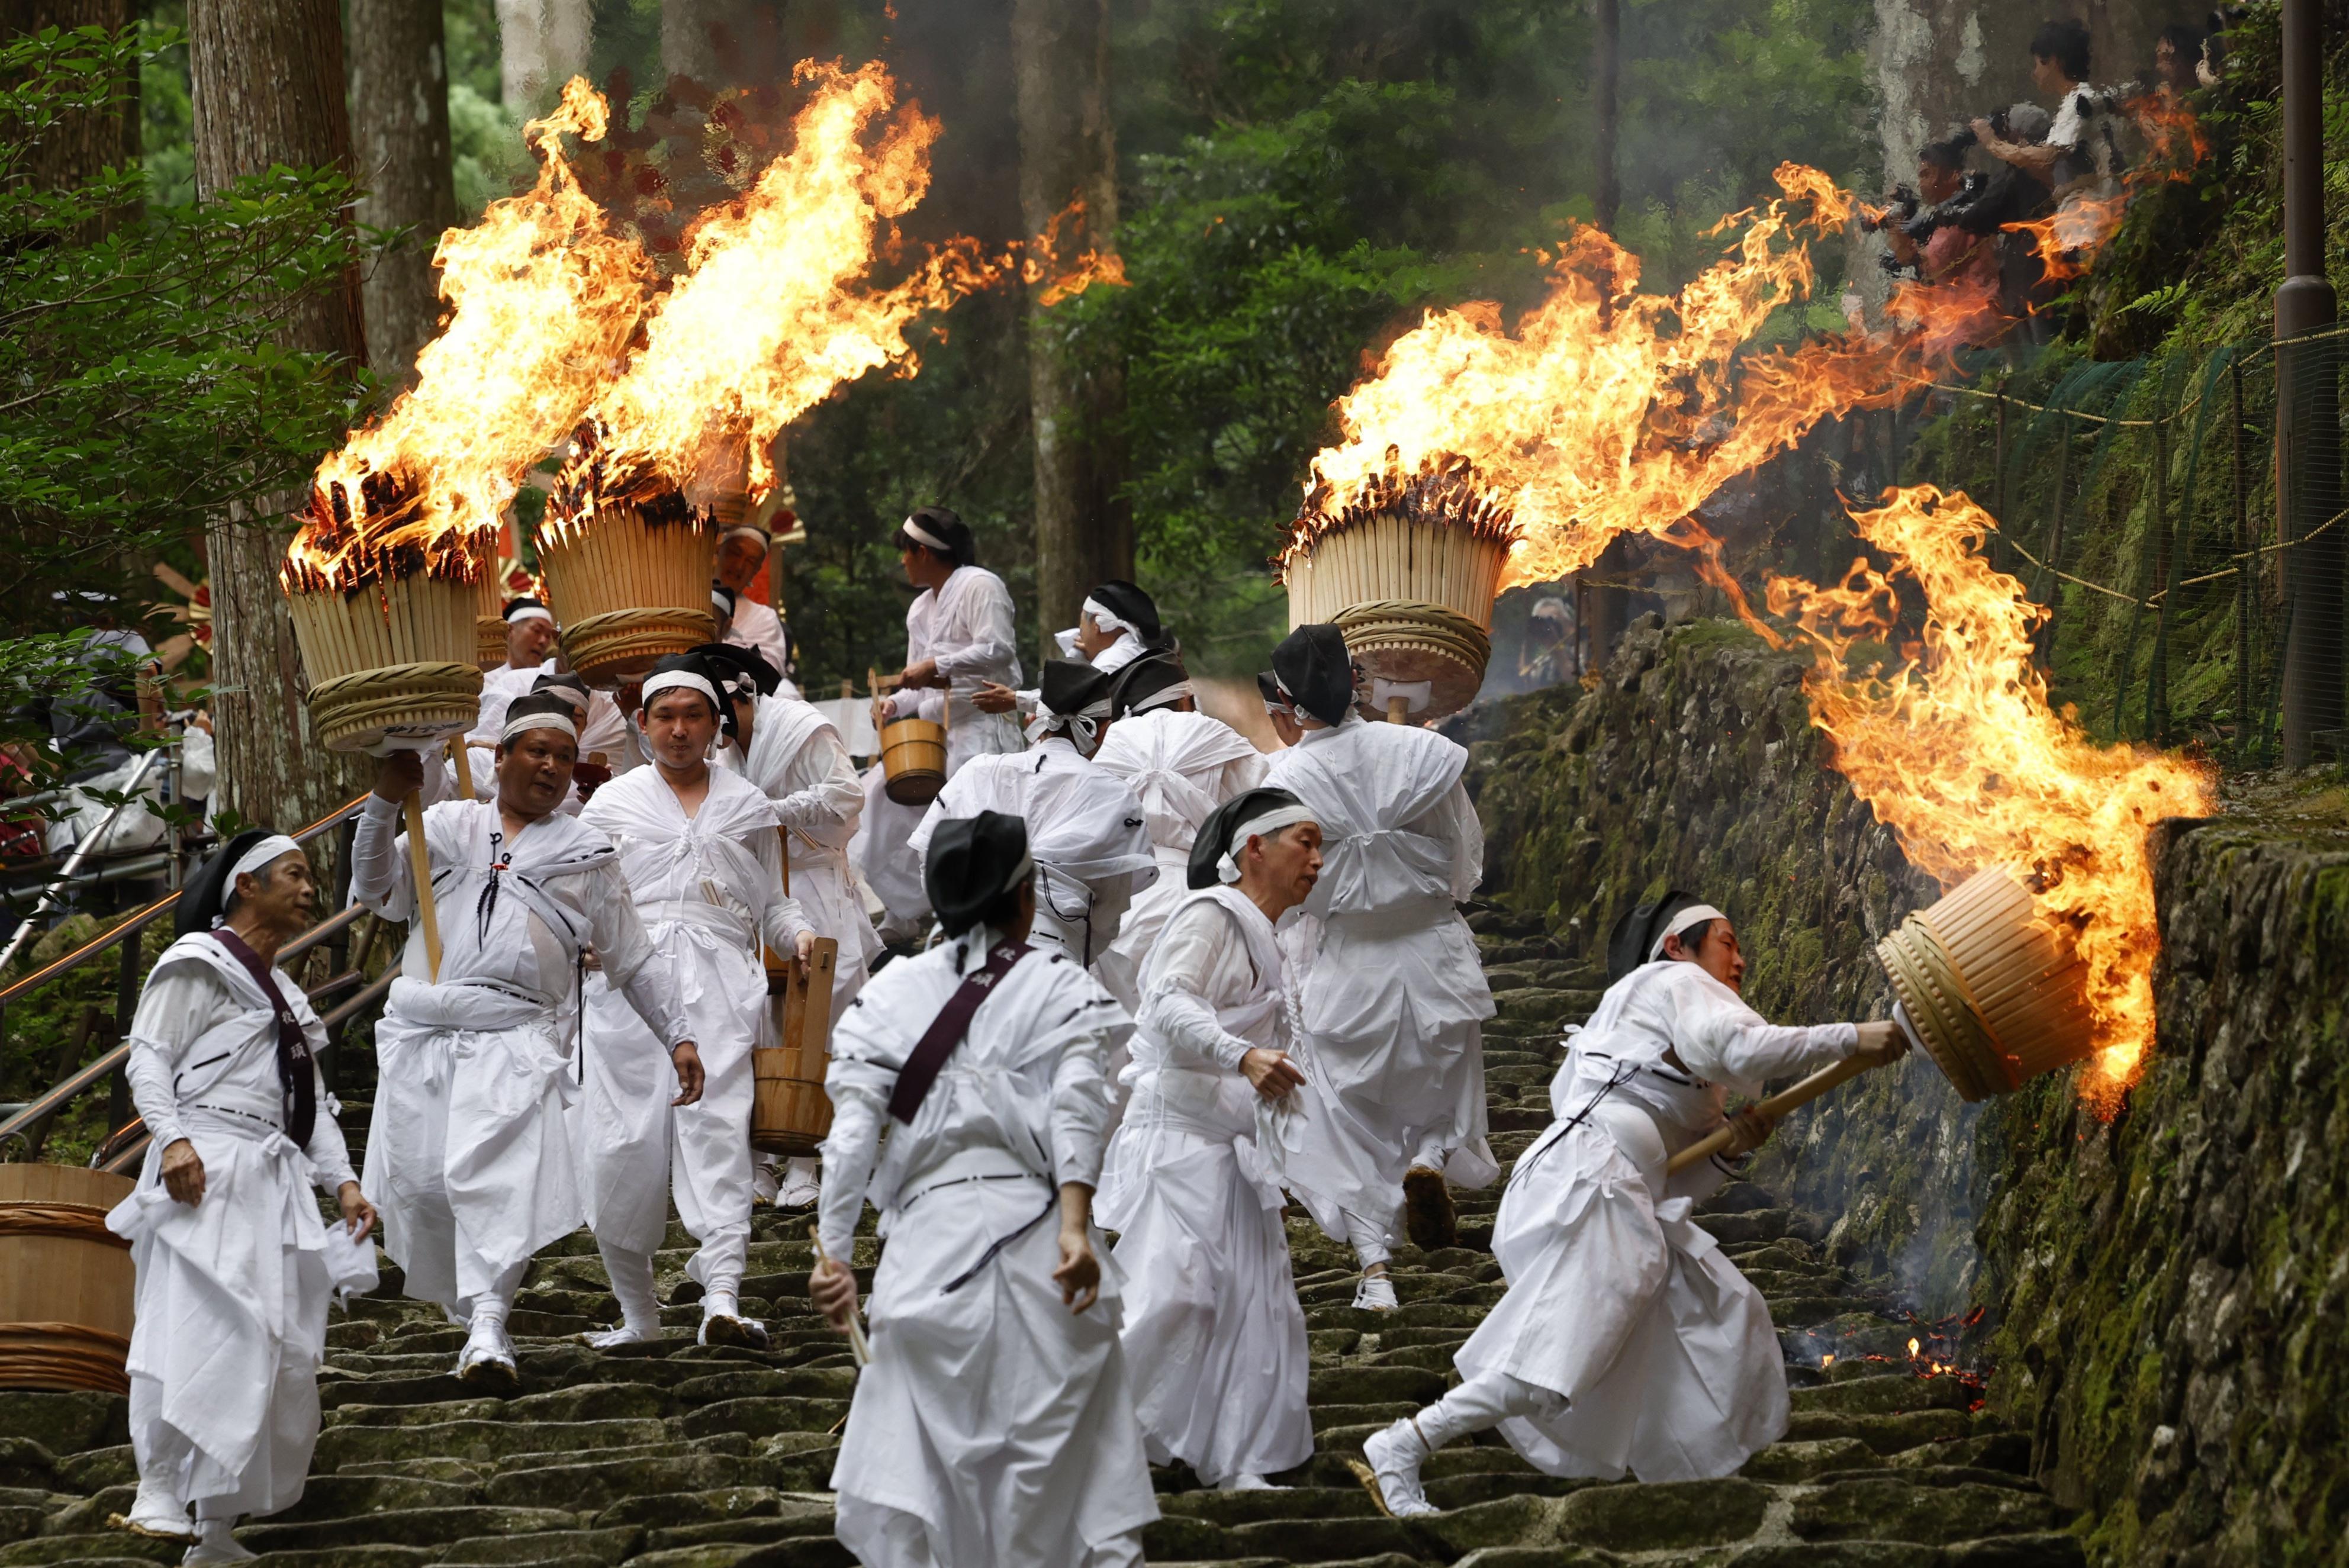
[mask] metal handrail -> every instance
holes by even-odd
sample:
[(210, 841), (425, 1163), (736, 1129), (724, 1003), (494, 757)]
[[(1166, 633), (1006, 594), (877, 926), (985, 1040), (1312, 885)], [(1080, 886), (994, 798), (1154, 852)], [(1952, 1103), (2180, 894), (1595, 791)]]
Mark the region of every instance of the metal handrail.
[(80, 839), (55, 877), (46, 885), (35, 908), (25, 916), (0, 952), (0, 971), (4, 971), (33, 932), (36, 923), (53, 908), (61, 891), (72, 882), (75, 872), (112, 829), (155, 762), (166, 754), (162, 748), (147, 752), (133, 769), (121, 792), (125, 798), (112, 807), (95, 830)]
[[(82, 947), (62, 956), (31, 975), (0, 989), (0, 1007), (53, 980), (141, 930), (175, 907), (181, 894), (174, 891), (147, 906)], [(367, 797), (364, 794), (336, 811), (292, 835), (297, 842), (305, 842), (353, 815)]]

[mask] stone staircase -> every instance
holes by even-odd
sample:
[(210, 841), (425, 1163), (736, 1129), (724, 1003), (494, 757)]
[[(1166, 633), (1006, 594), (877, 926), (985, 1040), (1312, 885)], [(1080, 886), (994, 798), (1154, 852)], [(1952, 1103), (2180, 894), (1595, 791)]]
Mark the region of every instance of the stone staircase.
[[(1631, 1563), (1704, 1568), (2034, 1568), (2084, 1561), (2064, 1513), (2028, 1479), (2029, 1442), (1978, 1412), (1979, 1387), (1957, 1376), (1918, 1377), (1906, 1351), (1914, 1329), (1864, 1284), (1820, 1260), (1817, 1223), (1742, 1182), (1723, 1191), (1702, 1221), (1772, 1302), (1795, 1386), (1792, 1430), (1733, 1479), (1657, 1485), (1565, 1480), (1541, 1475), (1488, 1437), (1439, 1452), (1425, 1472), (1441, 1517), (1405, 1522), (1381, 1517), (1345, 1465), (1369, 1433), (1438, 1396), (1452, 1378), (1451, 1356), (1503, 1290), (1488, 1245), (1498, 1191), (1461, 1195), (1460, 1246), (1397, 1253), (1397, 1313), (1355, 1312), (1350, 1255), (1299, 1217), (1288, 1221), (1296, 1276), (1313, 1345), (1312, 1417), (1322, 1449), (1278, 1491), (1227, 1494), (1203, 1490), (1182, 1466), (1157, 1475), (1164, 1515), (1146, 1541), (1153, 1563), (1349, 1564), (1355, 1568), (1587, 1568)], [(659, 1262), (670, 1339), (600, 1354), (568, 1337), (617, 1314), (591, 1240), (582, 1233), (537, 1260), (512, 1316), (525, 1391), (512, 1401), (470, 1398), (449, 1373), (463, 1333), (397, 1294), (397, 1276), (334, 1323), (321, 1390), (326, 1423), (306, 1495), (295, 1510), (238, 1532), (266, 1568), (405, 1568), (424, 1564), (563, 1568), (830, 1568), (854, 1561), (833, 1540), (826, 1484), (855, 1377), (843, 1346), (808, 1310), (806, 1216), (760, 1211), (744, 1300), (775, 1332), (768, 1352), (694, 1346), (698, 1311), (681, 1270), (690, 1241), (674, 1225)], [(103, 1529), (129, 1502), (134, 1477), (123, 1399), (105, 1395), (0, 1393), (0, 1565), (176, 1563), (179, 1552)], [(1495, 1145), (1506, 1161), (1547, 1122), (1547, 1085), (1560, 1056), (1557, 1024), (1593, 1006), (1599, 977), (1561, 959), (1535, 923), (1487, 909), (1473, 917), (1502, 1011), (1485, 1036)], [(868, 1233), (854, 1261), (867, 1284), (878, 1250)]]

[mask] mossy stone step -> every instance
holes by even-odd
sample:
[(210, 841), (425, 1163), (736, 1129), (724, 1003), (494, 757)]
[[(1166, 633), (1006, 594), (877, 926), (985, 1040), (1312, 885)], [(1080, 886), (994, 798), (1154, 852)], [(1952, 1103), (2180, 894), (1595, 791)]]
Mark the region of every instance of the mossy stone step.
[(521, 1454), (554, 1450), (578, 1452), (620, 1449), (670, 1440), (673, 1434), (665, 1421), (647, 1419), (615, 1420), (572, 1423), (511, 1423), (506, 1421), (470, 1419), (412, 1427), (340, 1426), (321, 1433), (313, 1472), (332, 1473), (349, 1461), (383, 1462), (429, 1458), (471, 1462), (492, 1461)]
[(1805, 1540), (1894, 1540), (1937, 1545), (2008, 1534), (2038, 1534), (2053, 1531), (2065, 1522), (2064, 1511), (2043, 1493), (1969, 1481), (1947, 1485), (1920, 1484), (1919, 1476), (1879, 1475), (1837, 1480), (1795, 1497), (1788, 1528)]
[(471, 1419), (570, 1423), (607, 1419), (663, 1418), (685, 1407), (671, 1392), (647, 1383), (597, 1383), (546, 1390), (509, 1400), (473, 1398), (423, 1404), (344, 1403), (326, 1413), (329, 1430), (350, 1426), (420, 1426)]
[(1802, 1412), (1832, 1411), (1857, 1414), (1884, 1415), (1921, 1410), (1965, 1410), (1973, 1400), (1975, 1392), (1961, 1379), (1947, 1376), (1918, 1377), (1902, 1372), (1866, 1377), (1824, 1386), (1793, 1390), (1790, 1398), (1793, 1409)]
[(1946, 1442), (1978, 1435), (1971, 1418), (1962, 1411), (1949, 1409), (1920, 1409), (1901, 1414), (1856, 1415), (1839, 1411), (1795, 1410), (1791, 1416), (1785, 1440), (1803, 1441), (1847, 1437), (1857, 1439), (1880, 1455), (1895, 1455), (1926, 1444)]
[(31, 1441), (54, 1458), (129, 1443), (128, 1397), (97, 1392), (39, 1392), (0, 1390), (0, 1431)]
[(186, 1552), (185, 1545), (148, 1540), (118, 1531), (99, 1530), (84, 1532), (57, 1532), (0, 1546), (0, 1568), (32, 1568), (55, 1563), (129, 1561), (142, 1563), (178, 1563)]
[(1783, 1440), (1764, 1448), (1752, 1457), (1739, 1473), (1746, 1479), (1784, 1484), (1808, 1482), (1825, 1474), (1869, 1470), (1886, 1462), (1868, 1446), (1856, 1438), (1840, 1437), (1810, 1440)]
[(1364, 1405), (1402, 1401), (1423, 1406), (1443, 1397), (1448, 1380), (1438, 1372), (1402, 1366), (1356, 1366), (1312, 1370), (1309, 1379), (1309, 1403), (1317, 1406)]
[(816, 1536), (830, 1536), (835, 1525), (835, 1511), (828, 1501), (786, 1497), (776, 1513), (709, 1522), (652, 1531), (647, 1540), (648, 1550), (662, 1551), (712, 1544), (761, 1545)]
[(386, 1513), (299, 1522), (248, 1524), (237, 1532), (240, 1542), (256, 1552), (288, 1550), (342, 1550), (377, 1545), (440, 1546), (471, 1536), (542, 1532), (572, 1528), (577, 1522), (570, 1511), (546, 1508), (480, 1504), (464, 1506), (413, 1509)]
[[(696, 1453), (655, 1458), (631, 1454), (572, 1462), (552, 1462), (531, 1468), (502, 1470), (487, 1486), (488, 1501), (502, 1505), (565, 1509), (574, 1512), (597, 1512), (617, 1499), (684, 1491), (709, 1491), (765, 1487), (781, 1490), (793, 1477), (783, 1461), (746, 1455)], [(565, 1458), (557, 1451), (548, 1452), (550, 1461)]]
[(1204, 1490), (1179, 1492), (1160, 1498), (1162, 1511), (1227, 1526), (1272, 1520), (1301, 1521), (1378, 1516), (1378, 1511), (1366, 1491), (1349, 1476), (1346, 1485), (1296, 1485), (1275, 1491), (1225, 1491)]
[(722, 1401), (698, 1408), (677, 1418), (677, 1426), (686, 1436), (698, 1437), (721, 1433), (739, 1433), (756, 1438), (782, 1433), (823, 1433), (833, 1429), (844, 1420), (850, 1403), (849, 1399), (778, 1398), (757, 1397)]
[(409, 1509), (465, 1506), (490, 1501), (480, 1485), (397, 1475), (356, 1476), (326, 1475), (311, 1478), (296, 1505), (269, 1518), (274, 1524), (354, 1517)]

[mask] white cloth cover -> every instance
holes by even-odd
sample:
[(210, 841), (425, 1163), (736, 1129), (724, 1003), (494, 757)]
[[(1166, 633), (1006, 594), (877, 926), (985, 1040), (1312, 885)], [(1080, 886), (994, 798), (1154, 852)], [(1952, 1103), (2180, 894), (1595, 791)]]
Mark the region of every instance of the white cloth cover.
[(858, 992), (881, 945), (851, 881), (846, 851), (858, 828), (864, 806), (864, 789), (838, 733), (823, 712), (798, 696), (767, 696), (758, 699), (747, 759), (729, 747), (719, 761), (736, 766), (774, 802), (789, 872), (789, 888), (819, 934), (840, 943), (833, 984), (833, 1017)]
[(1847, 1056), (1857, 1043), (1853, 1026), (1771, 1026), (1693, 962), (1646, 964), (1609, 989), (1552, 1085), (1554, 1124), (1516, 1162), (1496, 1216), (1494, 1247), (1509, 1291), (1454, 1357), (1464, 1377), (1496, 1372), (1566, 1398), (1563, 1413), (1507, 1418), (1499, 1429), (1518, 1452), (1549, 1474), (1661, 1481), (1726, 1476), (1787, 1429), (1788, 1404), (1782, 1352), (1764, 1302), (1689, 1213), (1723, 1178), (1722, 1167), (1702, 1163), (1666, 1181), (1669, 1155), (1722, 1124), (1724, 1085), (1754, 1093), (1764, 1078), (1807, 1072)]
[(379, 1083), (368, 1143), (367, 1188), (383, 1220), (385, 1251), (404, 1268), (406, 1293), (460, 1313), (542, 1247), (578, 1228), (584, 1218), (566, 1110), (574, 1099), (580, 952), (592, 946), (610, 978), (655, 1021), (646, 1047), (661, 1071), (670, 1071), (666, 1047), (684, 1037), (682, 1010), (631, 906), (611, 841), (574, 817), (552, 813), (507, 842), (499, 809), (487, 801), (445, 801), (428, 810), (424, 824), (444, 945), (437, 985), (413, 913), (414, 892), (398, 806), (370, 795), (354, 837), (353, 897), (388, 919), (410, 921), (411, 935), (376, 1036)]
[[(529, 693), (540, 675), (554, 672), (555, 661), (551, 658), (538, 665), (517, 668), (505, 663), (483, 672), (478, 719), (467, 735), (468, 744), (484, 750), (496, 746), (508, 707), (514, 698)], [(485, 795), (488, 791), (477, 766), (476, 783)]]
[(1030, 942), (1066, 953), (1081, 964), (1094, 963), (1113, 943), (1131, 898), (1158, 878), (1141, 804), (1121, 779), (1082, 756), (1066, 738), (1052, 736), (1025, 754), (977, 758), (950, 779), (908, 841), (918, 861), (940, 823), (991, 810), (1021, 817), (1027, 825), (1030, 852), (1036, 863), (1037, 917)]
[(1187, 857), (1202, 823), (1218, 806), (1262, 782), (1268, 765), (1266, 758), (1227, 724), (1202, 713), (1155, 709), (1117, 719), (1092, 760), (1125, 780), (1141, 804), (1160, 877), (1133, 899), (1114, 942), (1096, 965), (1101, 980), (1131, 1010), (1140, 1007), (1140, 972), (1169, 915), (1186, 894)]
[(706, 1075), (701, 1099), (674, 1108), (675, 1075), (635, 1010), (602, 978), (590, 978), (585, 1001), (585, 1081), (573, 1115), (587, 1219), (600, 1243), (638, 1253), (656, 1250), (666, 1226), (665, 1186), (688, 1232), (701, 1243), (687, 1272), (712, 1293), (733, 1290), (742, 1274), (753, 1196), (750, 1129), (753, 1095), (751, 1052), (764, 1033), (769, 1015), (759, 942), (787, 954), (808, 923), (795, 900), (783, 895), (774, 802), (739, 773), (712, 768), (706, 797), (689, 820), (657, 767), (618, 777), (595, 795), (581, 820), (611, 835), (628, 890), (685, 1016), (685, 1035), (696, 1043)]
[(869, 1568), (961, 1568), (964, 1564), (1049, 1565), (1140, 1561), (1130, 1537), (1158, 1516), (1119, 1335), (1120, 1273), (1097, 1231), (1092, 1242), (1103, 1271), (1100, 1301), (1081, 1315), (1069, 1312), (1050, 1275), (1058, 1264), (1057, 1187), (1099, 1182), (1108, 1110), (1102, 1077), (1105, 1051), (1131, 1029), (1125, 1014), (1078, 965), (1043, 950), (1024, 954), (986, 998), (909, 1125), (890, 1124), (885, 1104), (913, 1046), (999, 934), (977, 927), (961, 938), (880, 970), (840, 1023), (826, 1086), (836, 1114), (823, 1150), (822, 1233), (830, 1255), (847, 1258), (868, 1195), (889, 1238), (869, 1301), (874, 1361), (859, 1377), (834, 1474), (839, 1539)]
[(1108, 1153), (1098, 1207), (1102, 1223), (1121, 1233), (1116, 1259), (1127, 1278), (1124, 1346), (1154, 1461), (1186, 1460), (1206, 1483), (1291, 1469), (1311, 1457), (1314, 1438), (1307, 1405), (1309, 1346), (1291, 1274), (1279, 1188), (1268, 1178), (1256, 1141), (1257, 1095), (1237, 1068), (1246, 1050), (1288, 1043), (1280, 954), (1270, 922), (1235, 888), (1190, 892), (1174, 912), (1143, 973), (1144, 1001), (1133, 1047), (1133, 1099)]
[[(1462, 1186), (1483, 1187), (1499, 1173), (1488, 1142), (1480, 1025), (1495, 1009), (1472, 935), (1454, 905), (1482, 880), (1483, 834), (1460, 779), (1467, 754), (1454, 742), (1418, 727), (1367, 723), (1350, 713), (1339, 727), (1307, 730), (1299, 744), (1273, 756), (1264, 782), (1290, 790), (1313, 810), (1323, 832), (1324, 870), (1303, 912), (1319, 922), (1319, 951), (1298, 985), (1301, 1048), (1313, 1086), (1269, 1150), (1289, 1185), (1332, 1235), (1334, 1209), (1387, 1226), (1400, 1212), (1402, 1175), (1423, 1152), (1443, 1159), (1446, 1177)], [(1312, 1106), (1333, 1098), (1342, 1112), (1316, 1123)], [(1361, 1179), (1375, 1167), (1376, 1188), (1365, 1191)]]
[[(142, 1481), (162, 1484), (209, 1519), (281, 1511), (299, 1500), (321, 1420), (316, 1387), (333, 1275), (326, 1258), (327, 1232), (310, 1186), (331, 1194), (354, 1178), (330, 1095), (316, 1082), (317, 1113), (307, 1149), (297, 1149), (283, 1132), (274, 1014), (254, 979), (214, 937), (199, 933), (179, 938), (156, 964), (134, 1016), (126, 1078), (153, 1136), (134, 1191), (108, 1215), (109, 1228), (130, 1243), (137, 1292), (129, 1353), (131, 1438)], [(173, 1201), (160, 1181), (163, 1151), (184, 1137), (204, 1164), (206, 1191), (194, 1207)], [(314, 1055), (326, 1043), (323, 1026), (290, 976), (274, 968), (272, 977), (306, 1031)]]

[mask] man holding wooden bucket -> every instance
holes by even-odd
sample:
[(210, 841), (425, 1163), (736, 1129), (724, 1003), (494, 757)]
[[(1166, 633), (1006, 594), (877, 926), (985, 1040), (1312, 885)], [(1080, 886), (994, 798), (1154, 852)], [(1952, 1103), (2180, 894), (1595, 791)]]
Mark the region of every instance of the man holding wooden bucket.
[(719, 694), (724, 676), (698, 655), (662, 657), (644, 679), (638, 719), (654, 760), (598, 789), (580, 820), (612, 836), (626, 880), (662, 965), (671, 974), (706, 1075), (702, 1098), (671, 1106), (642, 1018), (606, 985), (587, 987), (584, 1090), (574, 1114), (587, 1212), (624, 1316), (620, 1327), (591, 1338), (599, 1346), (650, 1341), (660, 1334), (652, 1257), (666, 1230), (668, 1198), (699, 1246), (687, 1271), (702, 1290), (701, 1342), (764, 1346), (765, 1326), (741, 1315), (739, 1298), (755, 1192), (750, 1130), (755, 1093), (752, 1052), (766, 1026), (768, 987), (759, 944), (805, 962), (817, 937), (797, 902), (783, 890), (774, 802), (740, 773), (710, 768), (709, 759), (735, 718)]
[[(298, 985), (274, 963), (281, 945), (310, 923), (316, 889), (307, 857), (291, 838), (255, 829), (236, 836), (191, 879), (174, 914), (178, 937), (151, 971), (133, 1019), (125, 1074), (151, 1140), (136, 1190), (109, 1215), (108, 1227), (130, 1243), (138, 1289), (129, 1357), (131, 1437), (140, 1481), (130, 1512), (109, 1522), (146, 1538), (191, 1542), (188, 1563), (227, 1563), (253, 1556), (228, 1533), (240, 1513), (274, 1514), (299, 1501), (321, 1421), (316, 1385), (330, 1294), (339, 1285), (373, 1284), (372, 1209), (350, 1167), (335, 1106), (315, 1065), (325, 1030)], [(322, 1223), (311, 1186), (336, 1195), (346, 1224), (331, 1231)]]
[(1433, 1513), (1418, 1478), (1425, 1458), (1452, 1439), (1497, 1426), (1517, 1452), (1547, 1473), (1654, 1482), (1725, 1477), (1786, 1430), (1789, 1412), (1783, 1354), (1764, 1301), (1689, 1213), (1728, 1173), (1707, 1155), (1754, 1149), (1774, 1125), (1762, 1106), (1724, 1116), (1725, 1089), (1758, 1096), (1762, 1081), (1836, 1064), (1838, 1072), (1880, 1066), (1904, 1055), (1907, 1042), (1892, 1022), (1772, 1026), (1740, 999), (1745, 965), (1729, 919), (1716, 907), (1678, 893), (1628, 915), (1615, 934), (1632, 965), (1606, 992), (1551, 1085), (1554, 1123), (1516, 1162), (1496, 1218), (1493, 1244), (1509, 1291), (1454, 1358), (1464, 1380), (1440, 1401), (1369, 1439), (1365, 1479), (1382, 1508), (1401, 1516)]
[[(673, 1073), (687, 1102), (699, 1094), (702, 1068), (671, 969), (648, 943), (608, 837), (558, 809), (570, 793), (580, 709), (567, 693), (534, 692), (510, 703), (494, 755), (495, 799), (441, 801), (425, 813), (424, 830), (444, 940), (437, 974), (412, 940), (376, 1036), (380, 1081), (367, 1153), (369, 1181), (382, 1196), (386, 1251), (403, 1267), (408, 1295), (435, 1302), (471, 1327), (455, 1375), (485, 1393), (515, 1393), (520, 1386), (506, 1320), (531, 1256), (585, 1220), (565, 1108), (574, 1098), (581, 963), (592, 951), (609, 986), (645, 1021), (657, 1070)], [(419, 774), (419, 754), (403, 750), (385, 758), (354, 838), (352, 894), (388, 920), (410, 920), (416, 892), (397, 804)]]

